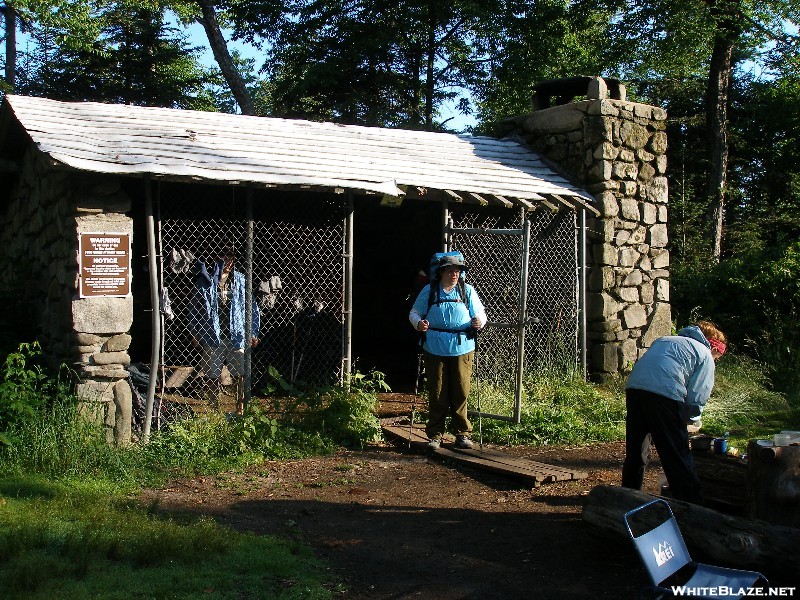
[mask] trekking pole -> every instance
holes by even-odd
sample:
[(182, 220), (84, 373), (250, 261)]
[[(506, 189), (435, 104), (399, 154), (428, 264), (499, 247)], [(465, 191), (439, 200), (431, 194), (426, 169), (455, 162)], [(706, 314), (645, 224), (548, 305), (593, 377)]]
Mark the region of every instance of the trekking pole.
[(475, 354), (474, 365), (476, 389), (476, 400), (478, 412), (479, 438), (479, 444), (480, 452), (483, 453), (482, 419), (482, 412), (480, 394), (480, 383), (478, 375), (479, 372), (478, 367), (478, 359), (479, 355), (478, 350), (478, 339), (480, 330), (476, 328), (475, 330)]
[(408, 447), (411, 448), (411, 443), (413, 432), (413, 427), (415, 420), (416, 401), (417, 399), (422, 370), (422, 353), (418, 351), (418, 364), (417, 375), (415, 381), (414, 395), (412, 401), (412, 406), (411, 417), (409, 425), (409, 430)]

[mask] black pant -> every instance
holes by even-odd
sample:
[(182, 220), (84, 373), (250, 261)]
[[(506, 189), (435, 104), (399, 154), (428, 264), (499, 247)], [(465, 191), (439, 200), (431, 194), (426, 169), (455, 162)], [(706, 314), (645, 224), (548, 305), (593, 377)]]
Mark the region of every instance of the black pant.
[(651, 443), (655, 444), (671, 493), (674, 498), (702, 505), (703, 499), (700, 480), (694, 470), (688, 440), (687, 424), (688, 410), (686, 404), (644, 390), (628, 389), (626, 393), (626, 455), (622, 472), (622, 486), (634, 489), (641, 489), (643, 483), (645, 468), (649, 459)]

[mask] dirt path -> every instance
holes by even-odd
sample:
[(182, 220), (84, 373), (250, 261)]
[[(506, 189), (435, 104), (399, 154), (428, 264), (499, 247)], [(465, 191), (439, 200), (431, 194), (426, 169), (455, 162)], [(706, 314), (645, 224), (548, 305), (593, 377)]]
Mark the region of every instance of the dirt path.
[[(144, 501), (157, 501), (163, 510), (191, 510), (211, 515), (237, 530), (292, 536), (310, 544), (348, 586), (347, 598), (358, 600), (433, 599), (439, 600), (538, 599), (633, 598), (646, 579), (631, 546), (623, 539), (610, 539), (580, 519), (585, 496), (596, 485), (618, 483), (624, 449), (621, 442), (580, 447), (517, 448), (501, 450), (533, 460), (586, 471), (590, 477), (581, 481), (547, 484), (532, 490), (516, 481), (440, 461), (387, 444), (358, 452), (342, 452), (334, 456), (296, 461), (266, 463), (247, 474), (177, 481), (162, 489), (144, 492)], [(657, 471), (650, 469), (645, 491), (657, 491)]]

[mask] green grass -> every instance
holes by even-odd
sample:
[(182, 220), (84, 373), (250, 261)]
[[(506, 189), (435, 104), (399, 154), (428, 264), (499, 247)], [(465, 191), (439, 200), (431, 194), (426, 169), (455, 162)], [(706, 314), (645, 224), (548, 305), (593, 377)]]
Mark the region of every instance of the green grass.
[[(508, 445), (585, 444), (594, 442), (623, 440), (625, 436), (625, 418), (624, 377), (612, 378), (601, 384), (587, 383), (579, 372), (569, 366), (543, 368), (525, 378), (520, 425), (484, 418), (482, 426), (485, 441)], [(744, 356), (728, 355), (718, 363), (714, 390), (703, 414), (703, 433), (719, 436), (728, 431), (731, 445), (745, 451), (749, 439), (768, 439), (783, 429), (800, 430), (800, 407), (795, 399), (770, 389), (769, 369), (764, 365)], [(482, 382), (474, 387), (470, 400), (470, 409), (476, 408), (479, 396), (483, 413), (513, 415), (513, 398), (509, 391)]]
[(298, 540), (243, 534), (215, 523), (212, 519), (188, 515), (162, 516), (157, 506), (145, 507), (133, 499), (143, 487), (159, 486), (172, 477), (236, 472), (273, 458), (295, 458), (331, 452), (338, 447), (340, 431), (332, 430), (332, 424), (346, 423), (347, 439), (357, 444), (361, 436), (373, 436), (374, 416), (360, 414), (370, 406), (368, 393), (360, 389), (354, 408), (349, 407), (345, 390), (327, 390), (332, 401), (319, 402), (314, 413), (324, 430), (279, 423), (262, 407), (252, 403), (244, 418), (230, 419), (218, 414), (177, 422), (151, 435), (148, 443), (121, 447), (107, 443), (103, 425), (86, 419), (86, 410), (68, 391), (69, 387), (37, 367), (38, 346), (24, 344), (6, 366), (0, 389), (0, 598), (27, 599), (201, 598), (280, 599), (328, 598), (345, 590)]
[(128, 598), (330, 598), (337, 584), (327, 578), (324, 566), (313, 559), (310, 551), (299, 543), (270, 536), (245, 535), (215, 524), (213, 520), (186, 516), (169, 518), (159, 517), (156, 510), (128, 499), (143, 486), (160, 485), (170, 477), (239, 470), (273, 456), (302, 456), (334, 447), (323, 438), (289, 429), (269, 429), (268, 439), (259, 439), (258, 427), (251, 428), (250, 445), (240, 445), (243, 425), (218, 416), (174, 424), (170, 431), (156, 432), (148, 445), (122, 448), (107, 444), (101, 429), (82, 420), (74, 400), (62, 397), (11, 430), (13, 444), (0, 447), (0, 588), (3, 598), (37, 599)]
[[(576, 369), (568, 367), (551, 367), (528, 375), (525, 379), (520, 425), (516, 425), (507, 421), (483, 419), (484, 440), (494, 443), (511, 445), (526, 444), (542, 445), (551, 444), (586, 444), (594, 442), (624, 439), (625, 413), (624, 391), (617, 381), (601, 386), (587, 382)], [(472, 395), (480, 394), (482, 412), (509, 415), (513, 414), (513, 399), (506, 391), (481, 384)], [(477, 401), (471, 401), (470, 407), (477, 407)]]
[(240, 534), (218, 525), (211, 519), (187, 515), (165, 518), (138, 503), (93, 489), (60, 483), (50, 483), (36, 477), (19, 477), (0, 480), (0, 586), (6, 599), (115, 599), (150, 598), (323, 599), (331, 597), (335, 584), (326, 577), (324, 568), (302, 544), (275, 537)]
[(783, 429), (795, 430), (800, 429), (800, 409), (795, 398), (789, 399), (783, 394), (771, 390), (766, 368), (761, 364), (745, 357), (733, 355), (727, 355), (718, 362), (714, 391), (702, 415), (703, 426), (702, 433), (719, 436), (726, 432), (730, 433), (729, 445), (745, 452), (749, 439), (771, 439), (773, 434), (778, 433)]

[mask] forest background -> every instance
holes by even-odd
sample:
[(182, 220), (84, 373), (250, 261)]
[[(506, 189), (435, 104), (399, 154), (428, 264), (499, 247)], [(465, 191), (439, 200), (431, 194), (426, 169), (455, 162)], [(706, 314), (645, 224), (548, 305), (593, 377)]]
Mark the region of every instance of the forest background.
[[(733, 350), (763, 363), (776, 390), (796, 401), (800, 393), (800, 139), (800, 4), (792, 0), (454, 0), (444, 3), (433, 0), (224, 0), (17, 0), (0, 4), (4, 20), (4, 92), (75, 101), (93, 101), (239, 113), (385, 127), (453, 131), (468, 123), (466, 134), (491, 134), (497, 120), (530, 111), (530, 89), (539, 81), (577, 75), (600, 75), (622, 79), (632, 100), (663, 107), (668, 112), (669, 218), (673, 317), (679, 326), (701, 317), (714, 319), (730, 336)], [(205, 35), (204, 45), (197, 41), (198, 25)], [(214, 63), (203, 59), (210, 47)]]

